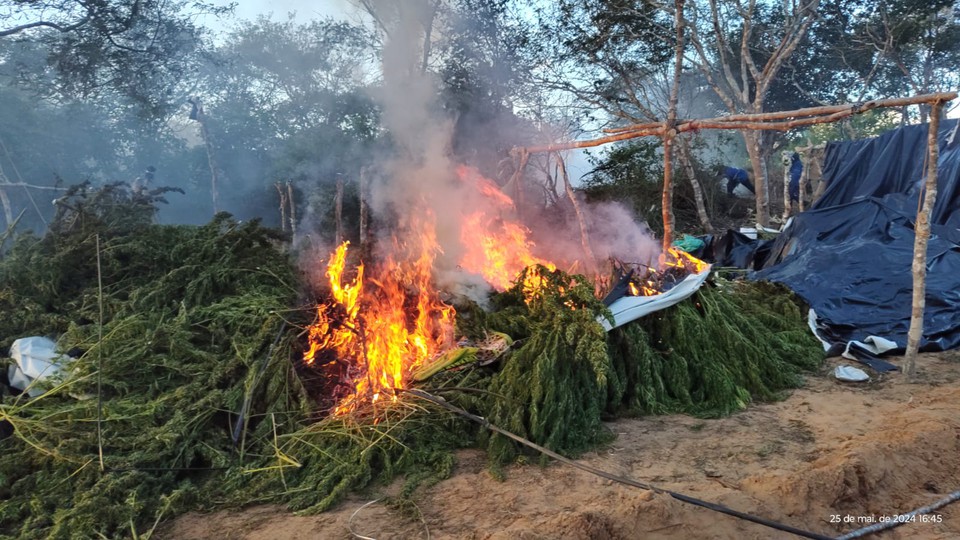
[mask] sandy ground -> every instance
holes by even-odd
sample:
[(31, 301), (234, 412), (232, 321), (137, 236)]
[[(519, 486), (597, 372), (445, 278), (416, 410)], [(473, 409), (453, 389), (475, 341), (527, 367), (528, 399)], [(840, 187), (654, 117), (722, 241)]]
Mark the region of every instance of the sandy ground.
[[(608, 425), (618, 436), (614, 443), (582, 457), (582, 461), (598, 468), (831, 537), (864, 526), (863, 522), (910, 511), (935, 501), (960, 488), (960, 352), (925, 356), (919, 364), (917, 383), (907, 384), (898, 373), (857, 385), (839, 383), (826, 376), (838, 362), (829, 360), (820, 375), (808, 377), (807, 385), (782, 402), (756, 405), (729, 418), (708, 421), (681, 415), (619, 420)], [(333, 511), (313, 516), (296, 516), (277, 506), (260, 506), (237, 511), (185, 515), (164, 526), (157, 535), (166, 539), (241, 539), (245, 540), (374, 538), (379, 539), (674, 539), (707, 538), (744, 540), (793, 537), (788, 534), (597, 477), (562, 464), (513, 466), (502, 483), (489, 475), (483, 452), (466, 451), (459, 453), (457, 470), (451, 478), (416, 495), (420, 516), (403, 513), (378, 503), (363, 506), (383, 494), (376, 491), (347, 501)], [(960, 505), (959, 501), (929, 516), (940, 523), (916, 521), (870, 538), (901, 539), (960, 539)]]

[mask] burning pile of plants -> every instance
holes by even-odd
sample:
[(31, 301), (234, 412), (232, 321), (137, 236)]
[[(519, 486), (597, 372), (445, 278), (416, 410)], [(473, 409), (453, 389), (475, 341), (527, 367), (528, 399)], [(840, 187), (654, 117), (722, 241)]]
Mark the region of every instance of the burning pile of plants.
[(440, 249), (434, 216), (426, 209), (395, 224), (375, 260), (361, 260), (347, 243), (336, 247), (316, 274), (323, 277), (318, 301), (303, 303), (303, 284), (278, 235), (253, 223), (240, 224), (222, 215), (205, 227), (158, 226), (144, 220), (115, 222), (108, 205), (92, 205), (82, 192), (71, 203), (80, 217), (40, 238), (23, 236), (0, 263), (0, 336), (4, 346), (23, 335), (55, 335), (60, 349), (80, 352), (43, 396), (4, 395), (0, 415), (12, 431), (2, 444), (0, 534), (24, 537), (66, 537), (79, 530), (108, 537), (142, 534), (162, 519), (186, 508), (271, 501), (288, 503), (293, 509), (325, 510), (352, 491), (402, 475), (407, 479), (402, 495), (451, 473), (456, 447), (485, 446), (495, 472), (522, 452), (516, 443), (482, 429), (404, 391), (420, 387), (535, 443), (572, 456), (612, 437), (601, 421), (620, 415), (680, 412), (712, 417), (741, 409), (753, 399), (773, 399), (800, 382), (801, 370), (814, 368), (823, 354), (806, 329), (798, 300), (770, 285), (714, 279), (687, 301), (607, 333), (598, 321), (610, 316), (591, 278), (567, 273), (536, 255), (522, 225), (500, 213), (467, 215), (472, 249), (461, 250), (460, 266), (504, 290), (490, 294), (485, 305), (437, 289), (434, 269)]

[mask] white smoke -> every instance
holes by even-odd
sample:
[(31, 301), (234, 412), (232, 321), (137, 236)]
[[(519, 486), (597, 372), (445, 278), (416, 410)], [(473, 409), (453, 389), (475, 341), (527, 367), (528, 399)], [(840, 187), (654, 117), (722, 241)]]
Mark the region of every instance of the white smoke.
[[(437, 100), (439, 84), (423, 66), (426, 25), (434, 8), (429, 0), (368, 0), (364, 3), (383, 27), (384, 45), (382, 56), (383, 85), (375, 96), (382, 108), (383, 121), (394, 143), (395, 152), (381, 164), (383, 178), (372, 187), (372, 211), (382, 216), (392, 216), (402, 229), (406, 220), (422, 218), (428, 211), (436, 221), (437, 239), (444, 253), (436, 260), (435, 276), (441, 288), (449, 292), (466, 295), (482, 304), (491, 288), (478, 276), (465, 272), (457, 266), (463, 247), (461, 224), (468, 213), (483, 211), (489, 215), (513, 218), (512, 211), (494, 198), (482, 195), (476, 182), (459, 179), (452, 156), (453, 123), (441, 112)], [(587, 222), (591, 249), (598, 259), (616, 258), (625, 262), (651, 264), (657, 259), (660, 247), (646, 226), (637, 222), (624, 207), (613, 203), (581, 204)], [(570, 210), (566, 221), (549, 220), (530, 224), (536, 232), (534, 254), (563, 268), (579, 263), (578, 272), (593, 265), (585, 264), (579, 224)], [(382, 237), (378, 243), (381, 255), (397, 244)]]

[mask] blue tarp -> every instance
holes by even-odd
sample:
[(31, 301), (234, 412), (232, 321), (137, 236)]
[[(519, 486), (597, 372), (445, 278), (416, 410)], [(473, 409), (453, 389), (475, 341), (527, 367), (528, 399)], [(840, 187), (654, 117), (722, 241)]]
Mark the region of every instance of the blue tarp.
[[(912, 302), (912, 262), (915, 237), (913, 228), (924, 182), (928, 132), (927, 124), (899, 128), (872, 139), (828, 144), (823, 175), (829, 186), (811, 209), (796, 216), (791, 224), (775, 241), (751, 245), (737, 236), (717, 240), (714, 259), (757, 270), (750, 278), (784, 283), (813, 307), (826, 330), (828, 340), (836, 342), (860, 341), (872, 334), (896, 341), (901, 351), (905, 347)], [(928, 248), (925, 317), (921, 351), (939, 351), (960, 347), (960, 162), (960, 141), (948, 144), (951, 133), (957, 129), (957, 120), (942, 121), (939, 134), (938, 195), (931, 217), (931, 236)]]

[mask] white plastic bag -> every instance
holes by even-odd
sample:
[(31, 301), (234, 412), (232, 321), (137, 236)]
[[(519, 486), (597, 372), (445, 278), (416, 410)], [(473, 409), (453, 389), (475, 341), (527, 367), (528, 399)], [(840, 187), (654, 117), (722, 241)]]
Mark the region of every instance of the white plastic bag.
[(15, 340), (10, 349), (10, 357), (17, 363), (8, 368), (8, 377), (11, 387), (27, 392), (29, 396), (34, 397), (43, 394), (45, 390), (36, 384), (58, 374), (64, 363), (70, 361), (70, 357), (56, 353), (56, 343), (48, 338), (39, 336), (33, 336)]

